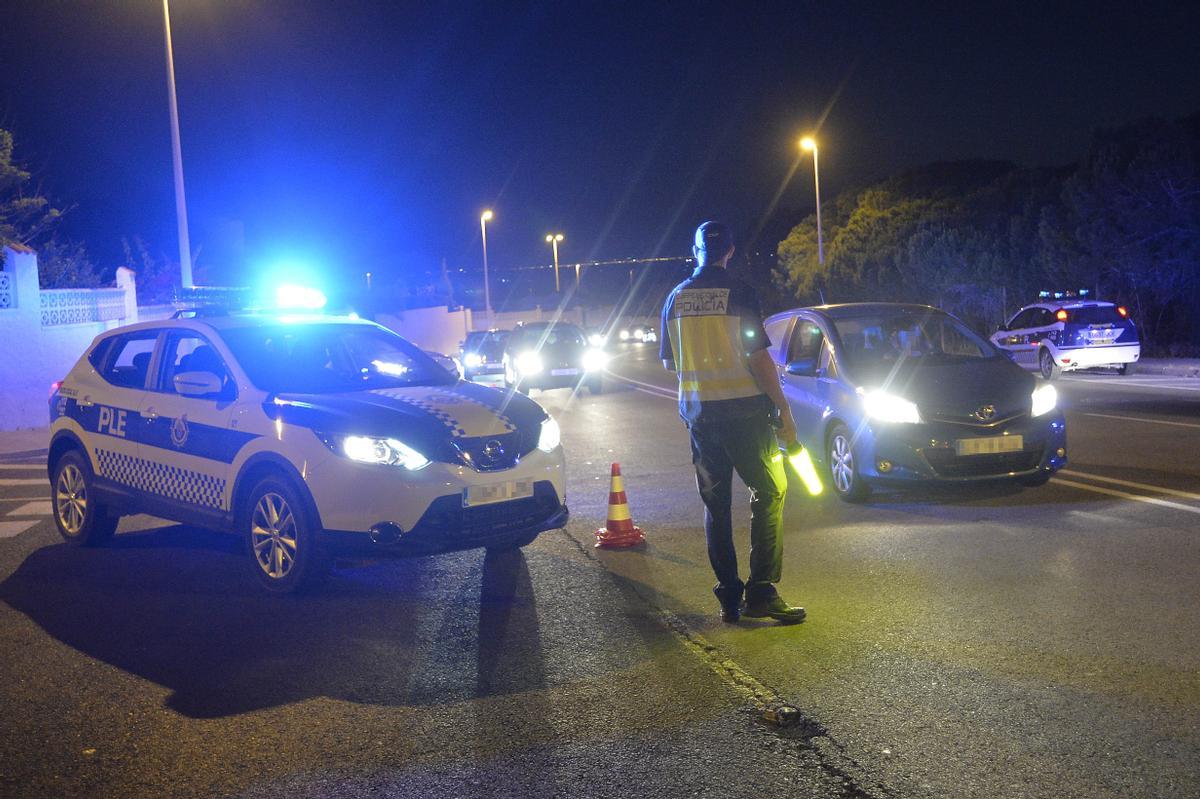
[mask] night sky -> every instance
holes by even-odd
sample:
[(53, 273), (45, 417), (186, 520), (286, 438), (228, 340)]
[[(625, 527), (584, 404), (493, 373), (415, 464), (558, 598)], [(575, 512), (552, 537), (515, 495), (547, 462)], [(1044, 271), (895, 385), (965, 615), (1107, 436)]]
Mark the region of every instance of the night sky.
[[(712, 215), (728, 220), (744, 240), (763, 223), (766, 249), (813, 207), (811, 161), (803, 161), (770, 220), (763, 216), (795, 157), (798, 136), (819, 127), (823, 196), (927, 162), (967, 158), (1007, 159), (1026, 165), (1067, 163), (1084, 154), (1093, 128), (1124, 124), (1145, 116), (1179, 117), (1200, 110), (1196, 4), (1126, 3), (1107, 11), (1103, 4), (927, 4), (737, 3), (407, 3), (172, 0), (172, 17), (191, 236), (203, 263), (252, 270), (292, 261), (332, 274), (432, 269), (445, 257), (453, 268), (479, 263), (479, 213), (493, 206), (488, 253), (497, 269), (549, 261), (546, 232), (564, 231), (563, 260), (686, 254), (694, 225)], [(0, 124), (17, 136), (18, 158), (33, 168), (43, 191), (70, 210), (61, 233), (84, 241), (104, 268), (121, 260), (120, 236), (140, 234), (158, 254), (176, 253), (161, 6), (156, 0), (10, 0), (0, 5)]]

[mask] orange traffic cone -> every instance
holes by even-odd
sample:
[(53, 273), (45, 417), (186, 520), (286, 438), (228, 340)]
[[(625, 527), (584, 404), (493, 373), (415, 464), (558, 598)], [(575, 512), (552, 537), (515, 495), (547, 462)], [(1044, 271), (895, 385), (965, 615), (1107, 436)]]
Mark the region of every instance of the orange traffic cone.
[(644, 534), (632, 521), (619, 464), (613, 462), (611, 470), (611, 480), (606, 527), (597, 529), (595, 547), (618, 548), (626, 548), (636, 546), (645, 542)]

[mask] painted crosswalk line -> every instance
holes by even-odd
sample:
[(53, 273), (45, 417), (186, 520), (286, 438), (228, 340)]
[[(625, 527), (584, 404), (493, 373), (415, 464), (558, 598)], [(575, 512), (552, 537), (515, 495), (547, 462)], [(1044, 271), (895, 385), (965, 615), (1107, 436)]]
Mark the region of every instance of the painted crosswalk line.
[(18, 521), (0, 521), (0, 539), (7, 538), (11, 538), (19, 535), (29, 529), (38, 524), (40, 520), (20, 520)]
[(48, 485), (47, 478), (0, 478), (0, 487), (19, 486)]
[(52, 514), (51, 502), (48, 500), (38, 500), (26, 503), (8, 512), (6, 516), (48, 516)]

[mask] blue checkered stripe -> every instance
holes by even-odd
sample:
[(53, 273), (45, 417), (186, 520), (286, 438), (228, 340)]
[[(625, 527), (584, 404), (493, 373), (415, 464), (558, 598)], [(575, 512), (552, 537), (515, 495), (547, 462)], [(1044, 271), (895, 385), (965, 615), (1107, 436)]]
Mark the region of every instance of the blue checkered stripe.
[[(504, 427), (504, 433), (511, 433), (518, 429), (509, 418), (483, 403), (459, 394), (448, 392), (431, 393), (428, 397), (416, 397), (386, 390), (382, 390), (378, 392), (398, 401), (416, 408), (434, 417), (447, 427), (453, 437), (465, 437), (469, 435), (460, 422), (447, 408), (457, 404), (469, 404), (483, 409), (491, 416), (497, 419)], [(442, 399), (439, 403), (435, 398)]]
[(112, 451), (95, 449), (97, 460), (103, 477), (128, 486), (164, 497), (195, 505), (221, 510), (226, 480), (221, 478)]

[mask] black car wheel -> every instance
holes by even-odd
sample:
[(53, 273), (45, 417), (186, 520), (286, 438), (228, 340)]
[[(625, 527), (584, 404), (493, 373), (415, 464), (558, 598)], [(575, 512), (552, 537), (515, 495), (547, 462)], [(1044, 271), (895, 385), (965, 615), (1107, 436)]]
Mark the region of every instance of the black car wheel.
[(288, 481), (271, 475), (259, 481), (246, 496), (241, 515), (241, 528), (250, 567), (260, 585), (275, 593), (291, 593), (316, 584), (327, 575), (331, 564), (317, 543), (317, 531), (299, 491)]
[(94, 478), (89, 461), (83, 453), (76, 450), (64, 454), (55, 465), (53, 479), (53, 496), (52, 507), (55, 523), (64, 540), (76, 546), (98, 546), (110, 540), (115, 533), (120, 518), (111, 512), (95, 497), (93, 489)]
[(1048, 349), (1042, 348), (1039, 353), (1039, 370), (1044, 379), (1049, 380), (1056, 379), (1061, 375), (1062, 371), (1061, 367), (1056, 363), (1052, 355)]
[(860, 476), (849, 430), (844, 424), (839, 423), (835, 425), (830, 433), (827, 451), (827, 462), (829, 466), (831, 482), (836, 493), (844, 501), (855, 503), (864, 501), (871, 491)]
[(596, 395), (601, 394), (603, 389), (602, 380), (599, 378), (593, 378), (588, 381), (587, 385), (591, 394)]
[(1036, 487), (1044, 485), (1052, 478), (1052, 472), (1041, 472), (1020, 478), (1019, 482), (1024, 486), (1029, 487)]

